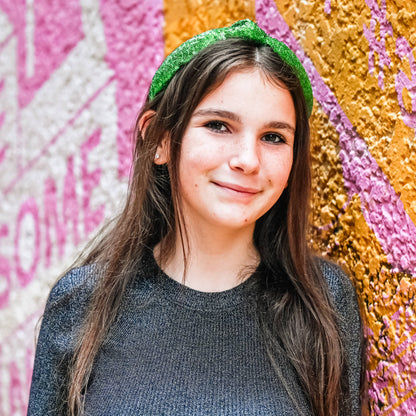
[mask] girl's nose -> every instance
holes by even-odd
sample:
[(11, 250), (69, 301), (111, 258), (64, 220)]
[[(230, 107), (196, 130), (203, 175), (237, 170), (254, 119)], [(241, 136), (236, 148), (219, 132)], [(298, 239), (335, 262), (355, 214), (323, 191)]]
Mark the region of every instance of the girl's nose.
[(257, 145), (257, 141), (252, 137), (248, 137), (244, 137), (236, 143), (229, 161), (229, 166), (234, 170), (238, 170), (246, 174), (250, 174), (258, 172), (260, 166), (260, 162)]

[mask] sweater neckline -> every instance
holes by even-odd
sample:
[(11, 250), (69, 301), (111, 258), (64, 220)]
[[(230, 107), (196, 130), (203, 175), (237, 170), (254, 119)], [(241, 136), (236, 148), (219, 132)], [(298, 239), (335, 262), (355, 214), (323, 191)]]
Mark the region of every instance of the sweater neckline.
[(224, 291), (214, 292), (206, 292), (193, 289), (177, 281), (168, 275), (160, 268), (155, 259), (152, 250), (148, 250), (145, 260), (145, 268), (149, 272), (149, 277), (153, 276), (155, 284), (155, 288), (168, 302), (172, 302), (192, 309), (204, 311), (212, 311), (233, 308), (247, 301), (249, 292), (248, 290), (249, 282), (253, 277), (253, 274), (233, 288)]

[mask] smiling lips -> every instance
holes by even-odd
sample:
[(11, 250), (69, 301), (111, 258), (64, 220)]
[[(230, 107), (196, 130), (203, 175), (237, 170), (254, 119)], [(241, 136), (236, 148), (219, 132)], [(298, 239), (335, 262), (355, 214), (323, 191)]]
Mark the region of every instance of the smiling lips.
[(249, 195), (254, 195), (260, 192), (260, 190), (255, 188), (247, 187), (245, 187), (231, 183), (215, 181), (213, 181), (214, 184), (223, 189), (235, 192), (237, 194), (251, 196)]

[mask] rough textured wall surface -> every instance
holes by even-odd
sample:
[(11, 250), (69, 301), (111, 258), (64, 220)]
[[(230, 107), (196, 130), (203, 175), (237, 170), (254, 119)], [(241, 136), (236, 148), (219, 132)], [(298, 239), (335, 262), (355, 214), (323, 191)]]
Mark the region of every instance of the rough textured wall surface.
[(337, 259), (348, 267), (356, 287), (366, 324), (367, 356), (366, 388), (368, 392), (368, 413), (376, 415), (399, 414), (416, 415), (416, 322), (414, 308), (416, 265), (416, 150), (415, 146), (416, 88), (416, 67), (414, 49), (416, 42), (416, 3), (384, 0), (305, 2), (263, 0), (256, 2), (256, 18), (261, 25), (272, 33), (285, 38), (304, 63), (313, 83), (315, 106), (312, 119), (315, 198), (314, 198), (312, 244), (318, 251)]
[(0, 415), (25, 415), (35, 342), (35, 328), (51, 285), (71, 262), (81, 247), (117, 209), (125, 191), (130, 166), (131, 130), (153, 73), (165, 53), (193, 34), (246, 17), (254, 19), (267, 31), (285, 40), (302, 60), (312, 80), (315, 102), (312, 118), (314, 183), (311, 244), (317, 251), (337, 259), (348, 267), (359, 297), (368, 341), (366, 383), (369, 400), (367, 412), (372, 415), (416, 415), (416, 318), (413, 304), (416, 288), (416, 158), (415, 139), (416, 117), (416, 0), (237, 0), (219, 1), (197, 0), (98, 0), (16, 1), (0, 0)]

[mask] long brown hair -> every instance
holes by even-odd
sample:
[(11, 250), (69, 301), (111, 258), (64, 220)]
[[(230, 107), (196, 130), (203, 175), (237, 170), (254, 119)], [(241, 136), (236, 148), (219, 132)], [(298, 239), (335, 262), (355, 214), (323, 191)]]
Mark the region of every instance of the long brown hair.
[[(68, 414), (72, 416), (82, 413), (83, 397), (95, 358), (117, 314), (126, 288), (133, 277), (146, 249), (160, 243), (163, 263), (173, 250), (177, 227), (182, 223), (178, 186), (178, 168), (183, 134), (196, 107), (207, 94), (221, 84), (231, 71), (257, 67), (269, 80), (287, 88), (292, 96), (296, 112), (296, 127), (293, 165), (287, 187), (274, 207), (257, 221), (254, 234), (254, 243), (260, 255), (260, 272), (252, 279), (257, 301), (257, 315), (272, 364), (279, 376), (278, 354), (284, 353), (290, 360), (308, 397), (315, 414), (319, 416), (340, 414), (343, 401), (342, 373), (343, 369), (343, 350), (336, 319), (325, 282), (316, 260), (310, 254), (306, 238), (311, 180), (309, 153), (309, 128), (306, 106), (301, 86), (293, 71), (270, 47), (239, 39), (228, 39), (217, 43), (203, 50), (177, 72), (165, 89), (152, 100), (147, 100), (137, 120), (150, 110), (154, 112), (148, 121), (144, 140), (137, 121), (135, 132), (135, 145), (132, 174), (126, 203), (122, 212), (107, 229), (100, 234), (96, 243), (80, 264), (98, 263), (102, 269), (71, 362), (68, 378), (68, 388), (62, 401)], [(170, 157), (169, 167), (153, 164), (156, 149), (168, 136)], [(187, 240), (181, 235), (186, 231), (178, 229), (183, 241)]]

